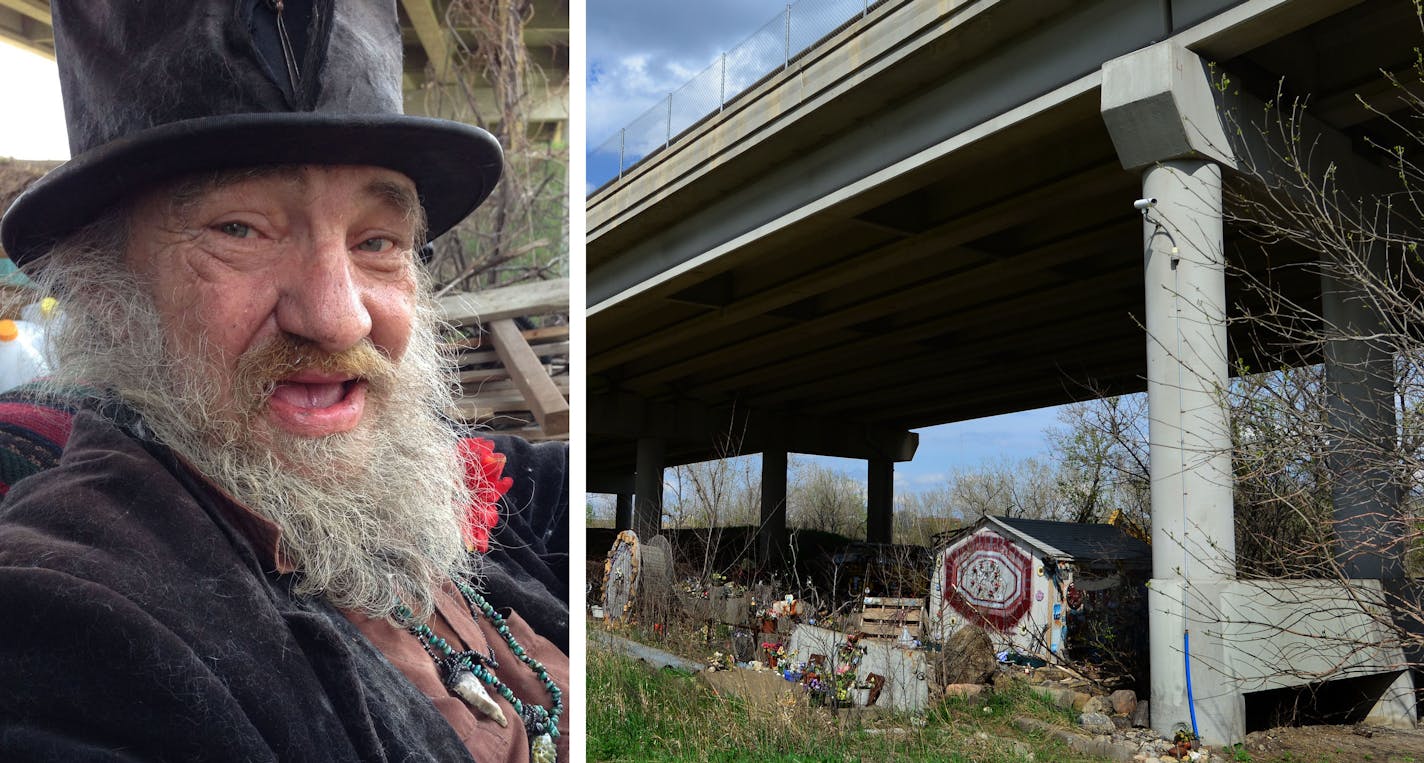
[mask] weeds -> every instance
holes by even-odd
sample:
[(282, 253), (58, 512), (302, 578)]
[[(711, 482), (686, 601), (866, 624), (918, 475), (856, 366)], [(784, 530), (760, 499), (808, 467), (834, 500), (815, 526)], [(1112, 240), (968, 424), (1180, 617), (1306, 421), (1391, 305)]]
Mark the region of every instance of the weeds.
[(1062, 713), (1017, 683), (973, 702), (955, 698), (937, 706), (923, 717), (813, 708), (794, 693), (753, 703), (715, 694), (700, 678), (666, 670), (659, 671), (592, 645), (588, 653), (588, 682), (587, 753), (590, 760), (635, 763), (643, 761), (717, 763), (752, 760), (782, 763), (825, 763), (864, 760), (925, 761), (929, 763), (1005, 763), (1024, 760), (1031, 752), (1036, 760), (1091, 761), (1053, 742), (1028, 737), (1013, 729), (1012, 718), (1027, 715), (1063, 721)]

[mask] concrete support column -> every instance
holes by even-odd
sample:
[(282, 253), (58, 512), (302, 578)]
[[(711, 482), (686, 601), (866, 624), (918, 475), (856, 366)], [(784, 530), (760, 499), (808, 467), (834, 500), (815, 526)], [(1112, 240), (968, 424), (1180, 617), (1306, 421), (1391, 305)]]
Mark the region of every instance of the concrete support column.
[(867, 490), (867, 541), (875, 543), (891, 543), (893, 538), (893, 472), (894, 462), (888, 459), (871, 459), (868, 463)]
[(769, 450), (762, 453), (761, 472), (761, 519), (757, 540), (758, 560), (763, 567), (781, 565), (786, 545), (786, 526), (788, 455), (785, 450)]
[(641, 438), (637, 441), (635, 487), (636, 502), (632, 527), (641, 540), (651, 538), (660, 531), (663, 511), (663, 501), (665, 449), (664, 442), (658, 438)]
[(1346, 577), (1357, 579), (1397, 579), (1403, 577), (1401, 542), (1404, 532), (1399, 523), (1400, 487), (1396, 471), (1401, 462), (1396, 452), (1395, 370), (1392, 348), (1370, 339), (1390, 331), (1362, 285), (1368, 282), (1388, 280), (1383, 247), (1378, 246), (1369, 251), (1322, 263), (1322, 309), (1328, 339), (1324, 348), (1330, 471), (1334, 479), (1332, 494), (1336, 536), (1336, 556)]
[(1232, 492), (1231, 441), (1225, 395), (1228, 379), (1221, 176), (1220, 165), (1202, 159), (1163, 161), (1143, 171), (1143, 196), (1157, 200), (1144, 219), (1153, 571), (1149, 600), (1153, 729), (1166, 734), (1177, 723), (1190, 723), (1189, 682), (1198, 729), (1209, 744), (1244, 736), (1244, 703), (1230, 674), (1230, 662), (1216, 622), (1222, 589), (1236, 575)]
[(615, 529), (619, 531), (632, 529), (634, 513), (634, 493), (621, 492), (616, 494), (615, 523)]

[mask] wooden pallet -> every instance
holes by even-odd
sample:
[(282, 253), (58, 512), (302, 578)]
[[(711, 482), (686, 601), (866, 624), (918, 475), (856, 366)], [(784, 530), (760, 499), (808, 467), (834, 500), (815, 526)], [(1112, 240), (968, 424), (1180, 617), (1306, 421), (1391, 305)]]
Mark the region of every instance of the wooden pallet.
[(467, 422), (518, 433), (530, 439), (567, 439), (570, 425), (569, 393), (570, 349), (567, 325), (551, 325), (521, 330), (515, 319), (567, 315), (569, 304), (567, 279), (522, 284), (472, 293), (454, 293), (439, 299), (443, 319), (450, 325), (461, 328), (467, 336), (450, 346), (458, 355), (462, 396), (457, 403), (457, 414)]
[(919, 639), (922, 633), (922, 622), (925, 600), (917, 598), (866, 597), (863, 601), (859, 630), (869, 638), (884, 639), (898, 639), (907, 627), (912, 638)]

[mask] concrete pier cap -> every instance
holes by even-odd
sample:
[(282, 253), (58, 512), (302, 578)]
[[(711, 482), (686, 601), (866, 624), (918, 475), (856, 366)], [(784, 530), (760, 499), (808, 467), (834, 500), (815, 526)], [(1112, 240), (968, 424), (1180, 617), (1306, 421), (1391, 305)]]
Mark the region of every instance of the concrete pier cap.
[(1127, 169), (1141, 168), (1169, 159), (1196, 158), (1209, 160), (1232, 169), (1238, 168), (1219, 112), (1210, 67), (1194, 53), (1170, 41), (1165, 41), (1106, 62), (1102, 67), (1101, 113), (1123, 167)]

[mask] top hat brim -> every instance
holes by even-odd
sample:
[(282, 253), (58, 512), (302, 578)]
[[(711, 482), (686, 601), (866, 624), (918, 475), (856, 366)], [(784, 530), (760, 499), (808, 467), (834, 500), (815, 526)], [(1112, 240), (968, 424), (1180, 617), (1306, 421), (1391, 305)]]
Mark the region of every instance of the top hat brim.
[(502, 171), (502, 151), (493, 136), (479, 128), (452, 121), (402, 115), (328, 115), (305, 112), (226, 115), (173, 122), (128, 135), (81, 154), (42, 177), (15, 200), (0, 226), (0, 241), (11, 260), (22, 267), (69, 234), (79, 230), (117, 202), (157, 183), (191, 173), (269, 165), (370, 165), (395, 170), (412, 179), (424, 207), (429, 240), (446, 232), (474, 210), (491, 192)]

